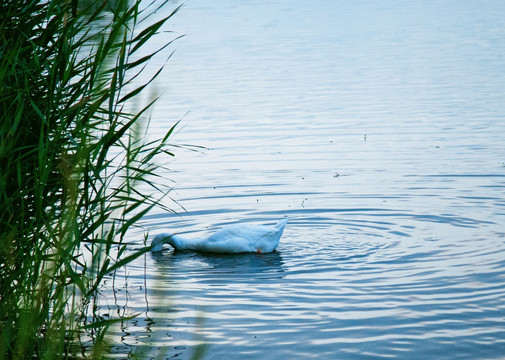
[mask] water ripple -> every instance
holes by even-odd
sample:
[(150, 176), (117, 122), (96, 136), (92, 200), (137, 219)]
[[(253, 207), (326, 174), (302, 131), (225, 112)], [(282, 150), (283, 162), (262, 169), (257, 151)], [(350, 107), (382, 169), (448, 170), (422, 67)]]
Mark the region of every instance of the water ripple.
[(176, 187), (172, 195), (182, 206), (167, 201), (179, 214), (154, 211), (128, 240), (132, 247), (141, 245), (144, 233), (175, 232), (189, 236), (204, 236), (230, 223), (265, 224), (286, 216), (290, 219), (276, 253), (231, 256), (165, 251), (161, 254), (147, 254), (116, 275), (103, 290), (114, 294), (99, 307), (105, 315), (139, 315), (113, 329), (114, 357), (155, 358), (160, 350), (164, 358), (190, 359), (197, 351), (204, 351), (203, 359), (472, 359), (499, 359), (505, 355), (505, 189), (504, 106), (505, 2), (395, 2), (395, 6), (381, 2), (328, 1), (324, 2), (261, 1), (217, 2), (193, 0), (173, 18), (176, 31), (187, 34), (160, 80), (166, 94), (152, 114), (153, 132), (162, 133), (189, 110), (174, 141), (207, 147), (203, 152), (177, 151), (174, 160), (160, 169), (159, 178)]

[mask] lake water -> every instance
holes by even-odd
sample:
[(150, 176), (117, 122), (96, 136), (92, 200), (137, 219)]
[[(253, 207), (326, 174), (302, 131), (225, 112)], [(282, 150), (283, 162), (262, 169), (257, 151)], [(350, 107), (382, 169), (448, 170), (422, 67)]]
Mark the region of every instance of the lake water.
[[(158, 136), (183, 117), (173, 142), (207, 147), (199, 152), (175, 148), (176, 157), (160, 170), (162, 184), (175, 186), (171, 195), (181, 206), (170, 202), (177, 215), (157, 210), (145, 218), (137, 235), (130, 240), (141, 245), (144, 230), (204, 236), (229, 223), (272, 224), (284, 216), (290, 217), (277, 253), (225, 256), (167, 252), (146, 255), (125, 269), (128, 287), (115, 287), (117, 309), (112, 301), (102, 311), (140, 315), (112, 331), (114, 357), (137, 356), (188, 359), (198, 354), (204, 359), (505, 359), (505, 80), (505, 2), (501, 1), (230, 1), (189, 0), (169, 24), (170, 30), (187, 35), (171, 47), (175, 52), (155, 87), (163, 95), (151, 117), (151, 133)], [(178, 5), (170, 2), (166, 13)]]

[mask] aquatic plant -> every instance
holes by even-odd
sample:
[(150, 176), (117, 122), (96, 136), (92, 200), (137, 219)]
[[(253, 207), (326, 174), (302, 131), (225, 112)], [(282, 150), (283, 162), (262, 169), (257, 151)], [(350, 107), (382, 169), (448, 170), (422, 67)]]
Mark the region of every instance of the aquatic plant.
[[(0, 312), (0, 359), (17, 358), (101, 357), (105, 331), (115, 320), (101, 317), (95, 309), (104, 279), (116, 270), (146, 252), (147, 248), (127, 252), (126, 235), (138, 220), (156, 206), (163, 206), (160, 200), (169, 190), (155, 184), (156, 158), (161, 155), (172, 156), (167, 146), (175, 125), (158, 140), (147, 140), (142, 125), (156, 99), (134, 112), (131, 103), (160, 74), (160, 68), (144, 82), (140, 80), (149, 61), (171, 42), (148, 53), (140, 50), (161, 31), (166, 22), (179, 8), (149, 24), (150, 15), (166, 3), (150, 3), (143, 8), (140, 0), (91, 1), (75, 0), (9, 0), (0, 2)], [(77, 345), (84, 342), (90, 344), (86, 351)]]

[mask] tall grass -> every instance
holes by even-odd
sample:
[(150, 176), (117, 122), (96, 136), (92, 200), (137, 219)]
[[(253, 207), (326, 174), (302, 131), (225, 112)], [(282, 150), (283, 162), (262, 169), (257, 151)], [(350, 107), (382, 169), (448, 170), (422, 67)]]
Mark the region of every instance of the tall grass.
[(160, 195), (138, 190), (140, 186), (167, 192), (155, 184), (156, 156), (172, 156), (166, 147), (173, 127), (160, 139), (151, 142), (144, 139), (141, 122), (147, 115), (154, 101), (134, 112), (129, 105), (159, 73), (139, 83), (149, 61), (161, 48), (146, 54), (144, 48), (150, 39), (159, 34), (166, 22), (178, 9), (161, 19), (138, 30), (140, 21), (158, 8), (154, 3), (141, 11), (141, 0), (92, 1), (74, 0), (8, 0), (0, 2), (0, 359), (84, 357), (77, 344), (89, 338), (94, 345), (93, 358), (102, 355), (104, 333), (113, 320), (100, 318), (94, 310), (104, 278), (148, 250), (126, 251), (125, 237), (133, 225), (159, 202)]

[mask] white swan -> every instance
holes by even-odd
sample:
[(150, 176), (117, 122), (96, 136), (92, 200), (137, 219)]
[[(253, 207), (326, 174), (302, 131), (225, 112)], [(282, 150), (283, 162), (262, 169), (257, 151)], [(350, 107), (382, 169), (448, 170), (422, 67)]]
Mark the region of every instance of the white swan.
[(233, 225), (225, 227), (207, 238), (203, 238), (187, 239), (177, 235), (163, 233), (158, 235), (152, 240), (151, 247), (152, 252), (161, 251), (163, 244), (167, 243), (177, 250), (189, 250), (214, 253), (242, 253), (247, 252), (268, 253), (274, 251), (278, 245), (281, 236), (288, 219), (284, 218), (278, 222), (275, 226), (261, 226)]

